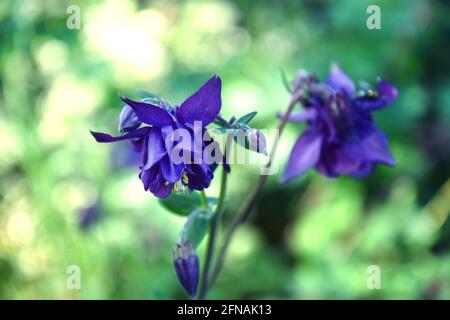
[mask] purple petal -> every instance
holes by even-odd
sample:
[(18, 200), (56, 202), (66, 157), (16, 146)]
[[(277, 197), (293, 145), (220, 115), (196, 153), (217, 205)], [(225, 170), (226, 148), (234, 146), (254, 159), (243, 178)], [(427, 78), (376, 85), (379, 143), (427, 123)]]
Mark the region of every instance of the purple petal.
[[(340, 175), (344, 174), (348, 174), (358, 169), (358, 168), (361, 164), (361, 162), (349, 156), (344, 150), (340, 149), (337, 149), (334, 155), (334, 163), (332, 164), (333, 170), (336, 174)], [(326, 152), (325, 149), (324, 152)]]
[(173, 119), (171, 115), (167, 111), (160, 107), (144, 102), (140, 102), (136, 101), (126, 98), (120, 98), (134, 110), (138, 118), (144, 123), (158, 127), (160, 127), (171, 124), (173, 123)]
[(205, 188), (209, 187), (211, 181), (213, 177), (213, 174), (210, 166), (205, 163), (200, 164), (191, 164), (186, 166), (186, 174), (189, 181), (188, 185), (190, 189), (201, 190), (205, 189)]
[(392, 166), (396, 164), (396, 160), (393, 157), (390, 151), (388, 146), (388, 142), (386, 137), (380, 130), (375, 130), (373, 134), (369, 136), (363, 141), (362, 145), (365, 151), (367, 156), (371, 158), (374, 161), (386, 164)]
[(328, 143), (322, 147), (322, 158), (327, 169), (328, 176), (338, 176), (344, 174), (348, 174), (358, 169), (362, 163), (360, 159), (353, 157), (343, 148), (341, 144), (333, 143)]
[(172, 192), (173, 184), (169, 184), (167, 183), (162, 179), (158, 179), (150, 185), (150, 189), (149, 189), (153, 194), (159, 198), (165, 198), (169, 196)]
[(199, 279), (199, 271), (200, 269), (198, 256), (192, 254), (186, 257), (177, 257), (174, 261), (174, 265), (178, 279), (181, 284), (186, 291), (190, 295), (188, 296), (194, 297), (196, 293), (197, 288)]
[(146, 142), (146, 152), (143, 153), (144, 158), (143, 159), (143, 165), (142, 170), (148, 170), (164, 157), (163, 156), (167, 154), (161, 132), (159, 128), (151, 128)]
[(339, 90), (343, 90), (345, 92), (350, 96), (354, 95), (355, 90), (355, 86), (353, 82), (349, 76), (344, 73), (336, 63), (332, 63), (329, 75), (326, 81), (327, 85), (328, 84), (335, 89)]
[(196, 296), (195, 295), (198, 284), (199, 278), (199, 269), (200, 271), (199, 261), (198, 257), (195, 255), (189, 255), (187, 259), (189, 273), (189, 279), (190, 279), (189, 283), (189, 287), (187, 288), (188, 294), (192, 297)]
[[(163, 159), (162, 166), (162, 172), (165, 179), (171, 183), (176, 182), (181, 179), (181, 175), (185, 164), (184, 162), (184, 158), (178, 159), (172, 158), (176, 155), (180, 155), (180, 152), (191, 152), (183, 148), (184, 144), (182, 142), (178, 142), (175, 146), (174, 138), (177, 136), (172, 126), (165, 126), (161, 128), (162, 138), (164, 142), (164, 147), (167, 153), (167, 157)], [(180, 164), (178, 160), (182, 160)]]
[(184, 166), (184, 164), (174, 164), (168, 156), (165, 156), (161, 161), (161, 167), (162, 175), (166, 181), (170, 183), (174, 183), (180, 180), (181, 179)]
[(298, 139), (295, 144), (291, 152), (289, 160), (286, 168), (284, 174), (282, 181), (285, 182), (304, 173), (318, 162), (321, 153), (321, 149), (323, 138), (322, 134), (318, 132), (309, 130), (304, 132)]
[(206, 82), (201, 88), (188, 98), (180, 105), (176, 111), (176, 116), (179, 121), (185, 124), (189, 123), (193, 124), (196, 121), (202, 121), (202, 125), (205, 126), (212, 122), (216, 118), (220, 111), (221, 105), (221, 80), (219, 76), (214, 76)]
[(203, 138), (207, 139), (207, 137), (211, 140), (209, 133), (205, 133), (205, 137), (203, 137), (206, 129), (199, 125), (194, 125), (187, 123), (186, 126), (190, 131), (191, 137), (191, 150), (196, 157), (201, 157), (203, 156), (204, 144)]
[(153, 167), (152, 169), (140, 172), (139, 177), (143, 183), (144, 189), (146, 191), (148, 191), (151, 181), (154, 180), (156, 173), (156, 171)]
[(364, 163), (360, 165), (361, 166), (351, 173), (351, 176), (356, 177), (358, 178), (367, 176), (368, 175), (373, 171), (374, 165), (373, 163)]
[(387, 105), (391, 103), (395, 100), (398, 95), (398, 91), (396, 87), (393, 85), (383, 80), (380, 80), (377, 87), (378, 93), (386, 104)]
[(164, 147), (167, 152), (169, 157), (173, 156), (172, 155), (172, 151), (175, 141), (173, 140), (174, 136), (172, 136), (174, 131), (173, 127), (169, 125), (167, 126), (163, 126), (161, 129), (161, 136), (163, 140), (164, 143)]
[(135, 152), (140, 153), (142, 151), (144, 144), (144, 142), (145, 138), (140, 138), (136, 139), (130, 140), (130, 142)]
[(377, 96), (371, 96), (367, 95), (359, 97), (354, 99), (354, 103), (359, 107), (366, 110), (370, 111), (382, 109), (394, 101), (398, 95), (398, 91), (395, 86), (383, 80), (379, 80), (377, 87)]
[(156, 166), (149, 170), (141, 171), (139, 176), (143, 183), (145, 191), (149, 191), (159, 198), (164, 198), (170, 195), (172, 191), (173, 184), (167, 183), (163, 177), (158, 166)]
[(340, 175), (335, 172), (331, 162), (325, 157), (327, 156), (322, 156), (319, 160), (315, 167), (318, 172), (319, 172), (326, 177), (331, 178), (335, 178), (339, 176)]
[(395, 160), (390, 152), (387, 139), (383, 133), (374, 127), (371, 132), (363, 138), (355, 141), (345, 143), (345, 149), (350, 156), (360, 160), (364, 162), (377, 162), (392, 166), (396, 164)]
[(91, 133), (96, 140), (98, 142), (102, 143), (106, 143), (120, 141), (127, 140), (135, 138), (141, 138), (148, 134), (148, 133), (150, 129), (149, 127), (144, 127), (130, 132), (121, 136), (115, 137), (105, 133), (91, 131)]
[[(302, 122), (306, 121), (313, 120), (316, 118), (317, 114), (316, 110), (312, 108), (308, 108), (299, 112), (292, 114), (288, 117), (288, 121), (295, 122)], [(277, 113), (277, 118), (282, 119), (284, 115), (283, 113)]]

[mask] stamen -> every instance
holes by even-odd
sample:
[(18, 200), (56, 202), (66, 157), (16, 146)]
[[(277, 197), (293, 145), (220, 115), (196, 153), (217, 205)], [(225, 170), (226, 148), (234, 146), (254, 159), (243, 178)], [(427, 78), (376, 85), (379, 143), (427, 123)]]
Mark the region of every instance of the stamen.
[(186, 185), (190, 184), (189, 183), (189, 179), (185, 170), (182, 175), (182, 182)]
[(184, 193), (185, 189), (185, 187), (181, 181), (182, 180), (178, 181), (173, 185), (172, 191), (174, 192), (178, 195), (180, 195)]
[(366, 95), (371, 98), (376, 98), (378, 97), (378, 93), (370, 89), (368, 91), (367, 89)]

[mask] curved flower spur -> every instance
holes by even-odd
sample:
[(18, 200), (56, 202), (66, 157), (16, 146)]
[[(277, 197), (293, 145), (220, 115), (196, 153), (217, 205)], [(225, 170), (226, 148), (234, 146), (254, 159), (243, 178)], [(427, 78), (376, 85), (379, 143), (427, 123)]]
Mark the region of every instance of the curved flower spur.
[[(169, 104), (162, 100), (154, 99), (145, 99), (141, 101), (137, 101), (126, 98), (121, 98), (126, 104), (122, 110), (119, 121), (119, 131), (125, 134), (117, 137), (113, 137), (107, 134), (98, 132), (91, 132), (97, 142), (105, 143), (128, 140), (133, 144), (135, 151), (141, 154), (141, 161), (139, 177), (143, 183), (144, 189), (161, 198), (168, 197), (172, 191), (181, 192), (186, 186), (191, 190), (203, 190), (210, 185), (217, 163), (204, 158), (206, 147), (213, 151), (209, 155), (215, 159), (220, 158), (224, 162), (218, 146), (212, 139), (202, 139), (203, 135), (208, 135), (205, 127), (217, 117), (221, 108), (221, 79), (217, 76), (212, 76), (201, 88), (179, 105), (172, 108)], [(182, 141), (177, 144), (174, 140), (175, 132), (179, 128), (189, 133), (190, 141)], [(190, 153), (188, 158), (192, 159), (200, 157), (200, 161), (180, 161), (173, 156), (181, 147), (181, 152)], [(194, 139), (195, 134), (200, 134), (201, 143)], [(229, 166), (224, 164), (226, 170), (229, 171)]]
[(294, 81), (294, 85), (300, 87), (303, 92), (300, 101), (303, 106), (303, 110), (290, 116), (289, 120), (293, 122), (306, 122), (307, 126), (296, 142), (291, 152), (282, 180), (285, 182), (303, 174), (312, 167), (327, 177), (337, 177), (345, 174), (357, 177), (362, 177), (371, 173), (376, 164), (383, 164), (391, 166), (396, 163), (388, 147), (388, 141), (382, 131), (378, 129), (371, 115), (373, 111), (381, 109), (390, 104), (398, 95), (397, 89), (391, 84), (383, 80), (379, 80), (376, 89), (366, 87), (357, 92), (353, 81), (341, 70), (337, 64), (332, 64), (329, 76), (325, 82), (319, 82), (315, 75), (301, 72)]

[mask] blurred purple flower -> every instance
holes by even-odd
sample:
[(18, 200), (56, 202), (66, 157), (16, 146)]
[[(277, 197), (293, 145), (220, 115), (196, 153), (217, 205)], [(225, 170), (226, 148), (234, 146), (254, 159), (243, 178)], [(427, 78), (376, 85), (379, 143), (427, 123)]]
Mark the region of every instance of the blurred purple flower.
[(89, 229), (89, 228), (99, 220), (101, 216), (101, 206), (100, 204), (97, 200), (94, 204), (82, 209), (79, 213), (79, 225), (80, 229), (85, 230)]
[(304, 91), (301, 101), (304, 108), (299, 113), (291, 115), (290, 121), (307, 123), (307, 127), (296, 142), (291, 152), (283, 178), (284, 182), (301, 175), (314, 166), (319, 172), (328, 177), (336, 177), (346, 174), (356, 177), (362, 177), (370, 174), (376, 164), (383, 164), (391, 166), (396, 163), (388, 147), (388, 142), (383, 132), (379, 130), (372, 119), (371, 112), (385, 107), (393, 101), (398, 95), (397, 88), (383, 80), (379, 80), (376, 90), (366, 89), (359, 93), (355, 92), (355, 86), (352, 80), (341, 70), (337, 64), (332, 64), (330, 73), (325, 83), (320, 83), (315, 76), (302, 73), (296, 82)]
[[(206, 131), (205, 127), (215, 119), (221, 110), (221, 79), (217, 76), (213, 76), (196, 92), (175, 108), (171, 108), (165, 104), (155, 105), (145, 101), (140, 102), (125, 98), (121, 99), (127, 104), (122, 111), (119, 122), (119, 130), (126, 133), (118, 137), (113, 137), (107, 134), (98, 132), (91, 132), (97, 142), (113, 142), (125, 140), (130, 140), (134, 147), (135, 151), (141, 153), (140, 178), (146, 191), (148, 190), (158, 197), (165, 198), (174, 190), (178, 192), (186, 186), (190, 189), (202, 190), (208, 187), (212, 179), (216, 164), (210, 164), (204, 159), (198, 163), (177, 163), (173, 158), (173, 150), (178, 147), (171, 138), (176, 129), (184, 129), (190, 132), (191, 142), (187, 147), (183, 144), (182, 150), (190, 153), (194, 158), (194, 153), (200, 153), (203, 157), (203, 150), (209, 145), (216, 142), (212, 141), (202, 142), (200, 148), (194, 141), (195, 134), (203, 135)], [(201, 122), (201, 128), (194, 127), (194, 122)], [(141, 123), (149, 125), (141, 127)], [(224, 166), (229, 170), (228, 164)]]

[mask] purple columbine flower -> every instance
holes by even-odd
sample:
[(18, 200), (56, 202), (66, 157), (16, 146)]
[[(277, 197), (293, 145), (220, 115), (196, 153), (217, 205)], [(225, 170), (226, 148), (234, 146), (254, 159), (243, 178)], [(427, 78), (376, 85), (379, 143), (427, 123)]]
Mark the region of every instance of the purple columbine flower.
[(302, 174), (312, 167), (327, 177), (336, 177), (345, 174), (357, 177), (362, 177), (370, 174), (376, 164), (383, 164), (391, 166), (396, 163), (388, 147), (388, 142), (383, 132), (378, 129), (372, 118), (371, 112), (385, 107), (393, 101), (398, 95), (397, 88), (383, 80), (379, 80), (375, 90), (367, 88), (357, 92), (353, 81), (341, 70), (337, 64), (332, 64), (329, 76), (324, 83), (319, 82), (315, 76), (302, 73), (295, 82), (304, 93), (301, 99), (303, 110), (290, 116), (289, 121), (300, 122), (306, 122), (307, 127), (296, 142), (291, 152), (283, 177), (283, 181), (287, 181)]
[(173, 249), (174, 261), (174, 265), (176, 273), (180, 283), (189, 295), (189, 296), (194, 297), (196, 293), (199, 279), (200, 268), (199, 267), (199, 260), (191, 243), (190, 242), (186, 243), (176, 244)]
[[(217, 165), (203, 158), (203, 151), (215, 141), (204, 141), (201, 137), (206, 131), (205, 127), (215, 119), (221, 110), (221, 79), (217, 76), (212, 76), (201, 88), (179, 105), (173, 108), (163, 103), (155, 105), (147, 101), (136, 101), (126, 98), (122, 98), (126, 105), (121, 112), (119, 123), (119, 130), (125, 134), (118, 137), (113, 137), (107, 134), (98, 132), (91, 132), (97, 142), (112, 142), (128, 140), (132, 143), (135, 150), (141, 154), (141, 161), (139, 177), (143, 183), (144, 189), (161, 198), (169, 196), (172, 191), (181, 192), (186, 186), (191, 190), (202, 190), (208, 187), (213, 177), (213, 173)], [(183, 141), (177, 143), (172, 139), (174, 132), (178, 129), (183, 129), (190, 133), (191, 143), (180, 146)], [(201, 157), (199, 161), (188, 161), (180, 163), (174, 160), (174, 151), (177, 147), (185, 152), (191, 153), (191, 159)], [(195, 138), (195, 134), (200, 134), (200, 144)], [(229, 166), (224, 164), (226, 170), (229, 171)], [(195, 123), (199, 123), (200, 127), (196, 127)], [(221, 154), (217, 158), (223, 158)], [(216, 147), (211, 149), (220, 150)]]

